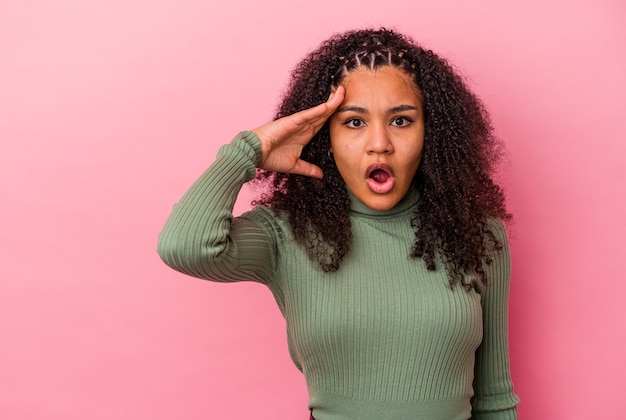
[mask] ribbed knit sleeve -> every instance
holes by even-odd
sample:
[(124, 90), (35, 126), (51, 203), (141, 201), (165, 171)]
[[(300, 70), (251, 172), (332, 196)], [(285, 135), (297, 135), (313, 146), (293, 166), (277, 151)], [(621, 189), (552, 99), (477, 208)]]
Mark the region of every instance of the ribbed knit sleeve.
[(158, 245), (158, 252), (163, 261), (173, 269), (192, 276), (210, 280), (228, 282), (246, 280), (268, 283), (275, 269), (275, 242), (267, 227), (258, 221), (258, 217), (245, 217), (233, 218), (232, 210), (238, 194), (243, 184), (254, 178), (256, 165), (260, 162), (261, 147), (258, 139), (253, 132), (241, 132), (231, 143), (221, 147), (214, 162), (209, 168), (190, 188), (174, 208), (159, 236)]
[(493, 262), (488, 269), (488, 284), (483, 292), (481, 301), (483, 313), (483, 340), (476, 353), (475, 377), (474, 384), (475, 395), (472, 401), (472, 420), (508, 420), (517, 419), (517, 411), (516, 406), (519, 402), (519, 398), (514, 393), (510, 373), (508, 347), (508, 298), (510, 278), (510, 256), (506, 233), (502, 223), (498, 221), (491, 224), (492, 230), (504, 248), (500, 251), (495, 253)]

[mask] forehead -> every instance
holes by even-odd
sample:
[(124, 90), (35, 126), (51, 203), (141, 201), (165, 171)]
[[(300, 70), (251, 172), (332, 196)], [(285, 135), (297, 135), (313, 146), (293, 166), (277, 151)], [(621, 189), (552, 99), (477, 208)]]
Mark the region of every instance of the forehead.
[(347, 73), (341, 84), (346, 90), (346, 96), (344, 102), (348, 102), (352, 100), (364, 100), (371, 99), (395, 101), (416, 102), (421, 103), (421, 91), (410, 76), (402, 70), (392, 66), (385, 65), (372, 69), (365, 67), (359, 67)]

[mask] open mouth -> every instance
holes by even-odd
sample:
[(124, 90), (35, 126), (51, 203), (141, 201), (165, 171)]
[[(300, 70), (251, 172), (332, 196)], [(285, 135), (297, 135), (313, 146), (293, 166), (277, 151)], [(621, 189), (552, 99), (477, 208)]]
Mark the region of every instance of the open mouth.
[(388, 193), (392, 189), (395, 184), (395, 180), (393, 176), (393, 170), (389, 165), (382, 163), (377, 163), (369, 166), (366, 173), (368, 187), (375, 193), (381, 194)]

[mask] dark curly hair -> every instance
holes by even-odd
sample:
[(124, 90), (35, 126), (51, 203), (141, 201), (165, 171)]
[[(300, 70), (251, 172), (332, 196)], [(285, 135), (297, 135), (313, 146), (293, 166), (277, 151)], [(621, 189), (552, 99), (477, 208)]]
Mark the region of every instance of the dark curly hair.
[[(425, 136), (422, 160), (413, 182), (421, 194), (411, 224), (415, 234), (415, 241), (410, 253), (412, 257), (424, 259), (428, 270), (435, 270), (439, 262), (447, 269), (451, 286), (458, 282), (468, 288), (487, 281), (484, 265), (491, 264), (490, 253), (502, 247), (492, 230), (490, 219), (510, 220), (511, 216), (506, 210), (504, 194), (493, 178), (500, 155), (500, 144), (494, 135), (489, 116), (481, 101), (468, 89), (463, 80), (444, 59), (418, 45), (410, 37), (382, 28), (377, 30), (351, 31), (333, 36), (309, 54), (296, 66), (275, 118), (280, 118), (314, 106), (326, 100), (332, 88), (338, 86), (349, 72), (361, 66), (375, 68), (388, 65), (398, 68), (410, 75), (422, 93), (425, 124)], [(270, 189), (252, 204), (270, 206), (277, 214), (286, 213), (294, 238), (324, 270), (330, 272), (338, 270), (345, 255), (349, 252), (353, 238), (349, 214), (350, 200), (345, 184), (328, 152), (330, 148), (329, 126), (327, 122), (302, 151), (301, 158), (318, 166), (325, 172), (322, 180), (299, 175), (258, 171), (256, 180)]]

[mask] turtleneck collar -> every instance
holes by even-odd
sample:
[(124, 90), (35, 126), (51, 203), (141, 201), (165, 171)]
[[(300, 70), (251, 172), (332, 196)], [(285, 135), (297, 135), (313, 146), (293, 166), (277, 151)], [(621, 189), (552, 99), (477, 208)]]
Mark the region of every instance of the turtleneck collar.
[(391, 209), (387, 210), (376, 210), (369, 207), (358, 199), (348, 188), (348, 192), (351, 202), (351, 213), (353, 214), (374, 217), (380, 217), (391, 216), (406, 212), (415, 208), (419, 199), (419, 193), (415, 187), (411, 187), (403, 199)]

